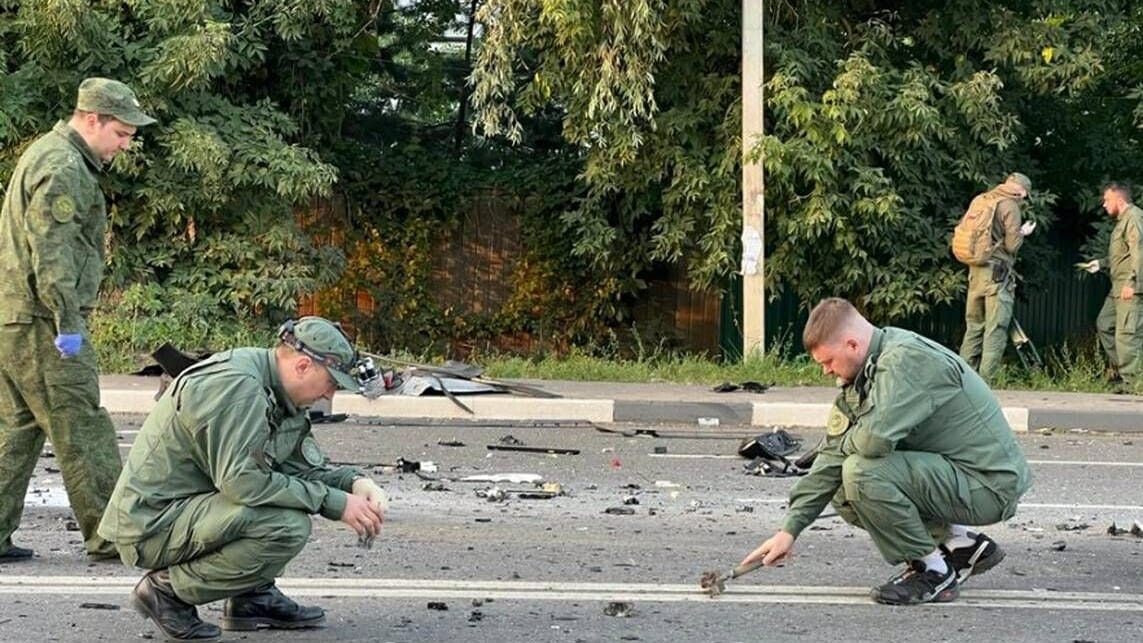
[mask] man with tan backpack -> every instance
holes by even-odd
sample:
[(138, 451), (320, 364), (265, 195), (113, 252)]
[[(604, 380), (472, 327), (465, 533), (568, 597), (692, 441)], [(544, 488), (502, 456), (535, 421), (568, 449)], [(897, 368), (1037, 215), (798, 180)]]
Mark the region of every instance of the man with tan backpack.
[(960, 352), (961, 357), (988, 382), (1000, 366), (1007, 345), (1009, 329), (1013, 313), (1016, 276), (1013, 268), (1017, 252), (1026, 237), (1035, 229), (1035, 221), (1021, 222), (1020, 202), (1030, 194), (1031, 180), (1022, 173), (1013, 173), (993, 189), (976, 196), (954, 230), (952, 249), (955, 257), (968, 266), (969, 275), (965, 317), (966, 329)]

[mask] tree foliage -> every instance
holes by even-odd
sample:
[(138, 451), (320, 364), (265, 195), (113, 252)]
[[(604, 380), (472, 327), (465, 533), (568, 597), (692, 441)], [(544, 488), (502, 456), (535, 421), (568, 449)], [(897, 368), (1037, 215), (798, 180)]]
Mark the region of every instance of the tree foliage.
[[(131, 150), (114, 161), (114, 170), (105, 177), (112, 226), (110, 287), (115, 292), (133, 283), (162, 284), (168, 301), (182, 296), (210, 302), (201, 312), (229, 318), (274, 319), (295, 308), (297, 296), (337, 277), (342, 262), (337, 253), (315, 247), (297, 225), (293, 210), (315, 197), (330, 194), (338, 173), (311, 145), (336, 132), (348, 94), (357, 86), (363, 65), (353, 56), (374, 41), (361, 37), (371, 18), (368, 7), (350, 0), (225, 2), (206, 0), (134, 0), (90, 3), (84, 0), (47, 0), (3, 3), (0, 32), (8, 56), (2, 60), (0, 139), (0, 167), (7, 173), (27, 143), (70, 112), (79, 80), (97, 74), (127, 81), (159, 123), (142, 129)], [(335, 105), (332, 124), (322, 105)]]
[[(1089, 211), (1091, 201), (1078, 199), (1109, 175), (1136, 176), (1141, 168), (1135, 160), (1109, 157), (1088, 143), (1092, 135), (1117, 151), (1133, 147), (1124, 134), (1134, 128), (1139, 97), (1129, 91), (1143, 82), (1137, 61), (1139, 14), (1132, 3), (1094, 0), (1027, 2), (791, 2), (767, 3), (765, 22), (765, 138), (746, 143), (766, 169), (766, 274), (771, 294), (790, 288), (806, 306), (825, 295), (850, 296), (882, 322), (926, 312), (957, 297), (964, 289), (962, 271), (947, 251), (951, 226), (972, 197), (1016, 169), (1032, 176), (1036, 193), (1030, 213), (1046, 231), (1054, 222), (1053, 204)], [(490, 0), (481, 12), (488, 28), (476, 69), (474, 98), (483, 133), (519, 138), (519, 117), (544, 109), (562, 110), (565, 139), (584, 153), (587, 196), (563, 215), (579, 252), (607, 270), (638, 274), (652, 260), (686, 258), (697, 284), (717, 285), (736, 268), (740, 163), (740, 4), (699, 0)], [(1032, 239), (1022, 268), (1033, 282), (1049, 247), (1044, 233)]]

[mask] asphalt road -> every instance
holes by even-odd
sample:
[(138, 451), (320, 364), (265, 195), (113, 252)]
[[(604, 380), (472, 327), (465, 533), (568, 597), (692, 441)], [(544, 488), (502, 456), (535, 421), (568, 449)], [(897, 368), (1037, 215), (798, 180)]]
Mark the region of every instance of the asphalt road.
[[(796, 558), (783, 568), (761, 570), (731, 582), (724, 596), (711, 600), (697, 588), (703, 571), (728, 569), (781, 524), (785, 497), (793, 479), (747, 476), (734, 448), (749, 428), (719, 427), (723, 440), (605, 435), (590, 428), (502, 426), (397, 426), (338, 424), (318, 426), (318, 438), (334, 461), (356, 463), (372, 470), (393, 499), (384, 532), (372, 550), (362, 550), (346, 527), (317, 517), (311, 543), (279, 583), (289, 595), (327, 608), (329, 625), (318, 631), (234, 633), (226, 641), (561, 641), (894, 641), (1135, 641), (1143, 623), (1143, 537), (1107, 534), (1112, 522), (1127, 528), (1143, 516), (1138, 482), (1143, 471), (1143, 442), (1131, 436), (1084, 433), (1033, 434), (1020, 437), (1037, 478), (1014, 520), (986, 529), (1010, 554), (1003, 564), (967, 584), (959, 601), (945, 605), (895, 609), (870, 603), (866, 592), (896, 571), (878, 558), (865, 534), (832, 517), (820, 520), (798, 540)], [(91, 563), (83, 557), (52, 458), (44, 457), (38, 465), (17, 543), (36, 547), (38, 557), (27, 563), (0, 565), (0, 642), (160, 640), (156, 628), (127, 609), (127, 595), (140, 573), (117, 564)], [(533, 485), (458, 481), (469, 474), (533, 474), (560, 485), (564, 495), (549, 499), (520, 498)], [(525, 445), (580, 450), (575, 456), (489, 451), (510, 434)], [(438, 464), (431, 481), (384, 466), (401, 458)], [(124, 449), (133, 441), (141, 416), (118, 416)], [(491, 501), (477, 494), (494, 486), (507, 493), (504, 501)], [(220, 603), (200, 607), (205, 618), (218, 620)], [(691, 430), (691, 426), (654, 427), (664, 433)], [(800, 435), (811, 445), (821, 434), (807, 430)], [(633, 514), (604, 513), (617, 506)]]

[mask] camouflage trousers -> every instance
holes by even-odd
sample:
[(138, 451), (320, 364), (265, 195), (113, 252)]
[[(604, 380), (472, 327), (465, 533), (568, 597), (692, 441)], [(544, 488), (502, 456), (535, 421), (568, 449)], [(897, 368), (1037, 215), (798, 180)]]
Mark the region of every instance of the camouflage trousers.
[(113, 546), (97, 534), (97, 528), (121, 469), (121, 462), (115, 430), (108, 412), (101, 407), (97, 367), (94, 352), (86, 333), (80, 353), (74, 358), (62, 359), (54, 345), (55, 333), (53, 320), (34, 317), (30, 322), (0, 324), (0, 547), (4, 547), (19, 524), (30, 479), (45, 442), (48, 438), (88, 554), (96, 557), (115, 557), (117, 553)]
[(1020, 495), (1015, 478), (1010, 485), (998, 480), (990, 488), (945, 457), (935, 453), (915, 451), (896, 451), (885, 457), (871, 458), (855, 455), (847, 457), (842, 466), (842, 483), (831, 502), (843, 520), (868, 532), (883, 558), (892, 564), (921, 559), (935, 550), (939, 544), (948, 538), (950, 525), (982, 526), (1002, 522), (1015, 514)]
[(991, 379), (1000, 366), (1008, 343), (1008, 331), (1014, 309), (1014, 280), (1009, 276), (999, 283), (993, 280), (993, 270), (990, 266), (969, 267), (969, 279), (965, 313), (966, 329), (960, 352), (961, 357), (987, 381)]
[(118, 544), (121, 559), (125, 564), (151, 570), (168, 568), (172, 586), (177, 596), (186, 602), (197, 605), (231, 597), (274, 582), (291, 560), (297, 556), (308, 541), (312, 526), (311, 517), (302, 511), (278, 507), (245, 506), (229, 500), (217, 492), (182, 499), (164, 512), (176, 516), (170, 526), (138, 543)]
[(1126, 301), (1118, 296), (1118, 289), (1113, 286), (1113, 290), (1106, 298), (1097, 319), (1097, 330), (1100, 343), (1110, 366), (1116, 368), (1125, 385), (1132, 386), (1138, 385), (1140, 365), (1143, 360), (1143, 306), (1143, 297), (1136, 296)]

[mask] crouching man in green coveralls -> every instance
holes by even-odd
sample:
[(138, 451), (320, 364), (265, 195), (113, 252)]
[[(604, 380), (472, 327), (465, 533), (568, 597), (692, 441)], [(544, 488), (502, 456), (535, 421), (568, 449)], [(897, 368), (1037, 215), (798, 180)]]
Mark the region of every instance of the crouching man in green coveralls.
[(312, 435), (305, 408), (321, 399), (331, 399), (336, 389), (358, 389), (353, 373), (358, 355), (339, 327), (322, 318), (309, 317), (283, 325), (275, 349), (239, 348), (217, 354), (181, 373), (169, 386), (145, 422), (129, 454), (98, 531), (115, 544), (125, 564), (150, 570), (135, 587), (130, 602), (144, 616), (152, 619), (170, 641), (218, 641), (221, 629), (200, 619), (194, 606), (226, 598), (221, 625), (227, 630), (253, 630), (262, 627), (293, 629), (323, 625), (323, 609), (298, 605), (275, 588), (275, 580), (305, 545), (311, 532), (311, 513), (342, 522), (369, 539), (379, 533), (387, 500), (383, 491), (359, 470), (347, 467), (332, 468)]
[(994, 395), (976, 372), (951, 351), (915, 333), (891, 327), (876, 328), (847, 301), (833, 298), (821, 301), (811, 313), (802, 337), (806, 348), (827, 374), (836, 376), (842, 387), (829, 416), (826, 438), (809, 473), (794, 486), (784, 526), (741, 561), (746, 565), (760, 559), (769, 566), (790, 556), (795, 539), (831, 503), (844, 520), (867, 531), (883, 557), (892, 564), (907, 564), (904, 570), (872, 592), (872, 598), (880, 603), (904, 605), (955, 600), (960, 586), (969, 576), (989, 570), (1003, 559), (1005, 553), (986, 534), (969, 532), (967, 526), (995, 524), (1013, 516), (1020, 498), (1030, 485), (1029, 468)]

